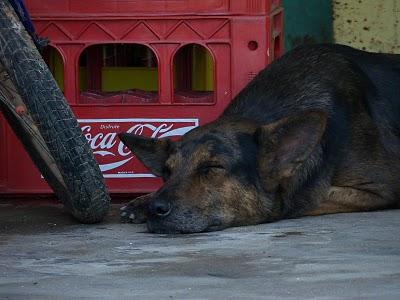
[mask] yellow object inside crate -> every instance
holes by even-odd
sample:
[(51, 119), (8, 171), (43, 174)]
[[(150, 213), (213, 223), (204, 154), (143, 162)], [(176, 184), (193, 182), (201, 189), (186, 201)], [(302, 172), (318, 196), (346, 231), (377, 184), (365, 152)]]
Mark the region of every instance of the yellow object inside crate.
[[(101, 91), (106, 92), (112, 92), (133, 89), (137, 89), (154, 92), (158, 90), (158, 67), (102, 67), (101, 72)], [(191, 87), (193, 91), (214, 91), (214, 64), (210, 53), (204, 47), (196, 45), (192, 45)], [(48, 55), (47, 64), (53, 75), (61, 90), (64, 91), (64, 68), (61, 56), (54, 48), (50, 48)], [(86, 86), (87, 78), (87, 66), (79, 66), (79, 91), (87, 90)], [(174, 81), (176, 85), (176, 74), (181, 71), (174, 66)]]
[(48, 51), (48, 55), (46, 61), (47, 65), (58, 85), (60, 89), (64, 92), (64, 67), (62, 58), (59, 52), (57, 51), (53, 48), (49, 48)]

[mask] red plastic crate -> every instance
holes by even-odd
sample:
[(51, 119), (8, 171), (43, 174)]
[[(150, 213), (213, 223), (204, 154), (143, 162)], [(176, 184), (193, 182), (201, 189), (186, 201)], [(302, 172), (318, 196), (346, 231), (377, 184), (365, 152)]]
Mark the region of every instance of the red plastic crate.
[[(152, 191), (160, 185), (160, 180), (149, 173), (119, 141), (115, 133), (125, 130), (149, 136), (176, 138), (193, 128), (214, 120), (223, 110), (234, 96), (262, 69), (276, 57), (282, 54), (282, 21), (283, 13), (279, 0), (164, 0), (93, 0), (89, 1), (73, 0), (25, 0), (39, 35), (50, 38), (51, 44), (62, 57), (64, 94), (73, 109), (103, 171), (108, 187), (112, 193), (140, 193)], [(80, 57), (86, 48), (100, 44), (139, 44), (148, 47), (154, 55), (157, 64), (158, 78), (158, 93), (133, 89), (121, 92), (104, 92), (97, 90), (79, 91)], [(17, 194), (47, 193), (51, 192), (1, 115), (0, 116), (0, 193)], [(181, 48), (190, 43), (204, 47), (212, 57), (213, 69), (213, 91), (197, 92), (182, 90), (174, 91), (174, 58)], [(101, 79), (94, 77), (90, 86), (99, 86)], [(99, 72), (94, 64), (93, 72)], [(87, 61), (87, 70), (91, 70)]]

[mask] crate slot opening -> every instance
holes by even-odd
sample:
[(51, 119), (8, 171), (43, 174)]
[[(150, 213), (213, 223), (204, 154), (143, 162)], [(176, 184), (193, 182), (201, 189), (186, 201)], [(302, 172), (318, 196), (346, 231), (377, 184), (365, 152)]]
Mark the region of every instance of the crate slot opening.
[(157, 59), (153, 51), (148, 46), (137, 44), (102, 44), (90, 46), (84, 50), (80, 56), (79, 63), (79, 102), (85, 104), (107, 104), (130, 103), (141, 103), (141, 104), (158, 102), (158, 64)]
[(51, 46), (47, 46), (43, 49), (42, 54), (43, 60), (44, 60), (62, 92), (64, 92), (64, 62), (62, 57), (59, 51), (55, 48)]
[(210, 103), (214, 102), (214, 61), (212, 55), (204, 46), (196, 44), (189, 44), (180, 48), (175, 55), (173, 64), (174, 80), (174, 103)]

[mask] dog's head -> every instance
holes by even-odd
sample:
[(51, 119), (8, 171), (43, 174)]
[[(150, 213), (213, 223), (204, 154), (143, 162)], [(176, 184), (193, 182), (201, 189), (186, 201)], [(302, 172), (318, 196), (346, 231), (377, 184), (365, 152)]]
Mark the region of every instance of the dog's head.
[(271, 221), (281, 217), (282, 204), (278, 196), (279, 188), (288, 182), (316, 148), (320, 141), (325, 127), (325, 115), (318, 112), (310, 112), (302, 115), (282, 119), (266, 125), (261, 125), (254, 122), (221, 118), (217, 121), (195, 129), (185, 135), (178, 141), (152, 139), (121, 132), (119, 136), (124, 143), (154, 174), (163, 178), (164, 184), (154, 195), (149, 206), (148, 227), (151, 232), (168, 233), (187, 233), (217, 230), (232, 226), (248, 225)]

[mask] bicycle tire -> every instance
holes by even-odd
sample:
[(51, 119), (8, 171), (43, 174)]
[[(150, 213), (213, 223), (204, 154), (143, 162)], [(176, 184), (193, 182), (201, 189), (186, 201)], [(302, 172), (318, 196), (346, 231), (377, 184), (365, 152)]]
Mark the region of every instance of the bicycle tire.
[(41, 141), (38, 141), (40, 137), (33, 137), (32, 132), (28, 131), (32, 124), (25, 124), (24, 120), (20, 117), (12, 107), (6, 105), (1, 99), (2, 95), (0, 95), (0, 110), (15, 134), (20, 141), (34, 163), (53, 190), (63, 203), (68, 203), (70, 196), (58, 167), (52, 169), (48, 161), (51, 160), (55, 163), (53, 158), (49, 152), (42, 137), (40, 136)]
[[(14, 84), (30, 115), (34, 121), (50, 152), (62, 176), (67, 190), (55, 189), (54, 191), (74, 217), (83, 223), (95, 223), (101, 221), (109, 210), (110, 198), (104, 183), (102, 174), (93, 156), (92, 151), (82, 133), (78, 123), (52, 75), (35, 46), (30, 36), (26, 31), (7, 0), (0, 3), (0, 60)], [(59, 183), (52, 183), (53, 178), (44, 172), (42, 174), (52, 188)], [(14, 125), (18, 135), (24, 134)], [(35, 161), (39, 168), (40, 163)], [(34, 160), (35, 155), (30, 154)], [(67, 196), (63, 193), (67, 192)]]

